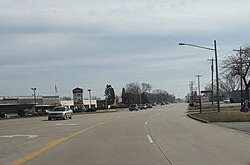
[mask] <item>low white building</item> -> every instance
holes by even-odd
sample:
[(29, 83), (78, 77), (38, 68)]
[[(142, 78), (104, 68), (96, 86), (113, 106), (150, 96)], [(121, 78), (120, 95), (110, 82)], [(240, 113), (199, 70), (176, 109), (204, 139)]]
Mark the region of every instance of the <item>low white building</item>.
[[(68, 107), (74, 106), (74, 101), (72, 100), (62, 100), (61, 103), (62, 106), (70, 106)], [(90, 100), (83, 100), (83, 102), (84, 106), (85, 106), (89, 107), (90, 104)], [(93, 104), (96, 109), (97, 107), (97, 100), (91, 100), (91, 104), (93, 107)]]
[(201, 100), (202, 103), (209, 102), (209, 97), (205, 96), (203, 96), (202, 95)]

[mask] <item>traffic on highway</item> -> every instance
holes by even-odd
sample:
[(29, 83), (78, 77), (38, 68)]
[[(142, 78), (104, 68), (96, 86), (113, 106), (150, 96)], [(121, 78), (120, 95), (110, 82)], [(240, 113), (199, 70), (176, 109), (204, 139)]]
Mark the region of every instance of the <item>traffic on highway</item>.
[[(250, 149), (246, 146), (250, 145), (249, 135), (242, 132), (236, 131), (213, 124), (205, 124), (187, 117), (186, 112), (187, 104), (170, 104), (162, 106), (158, 105), (150, 109), (131, 112), (128, 108), (122, 110), (105, 113), (92, 113), (78, 114), (71, 120), (48, 120), (47, 116), (36, 117), (5, 120), (1, 120), (0, 131), (0, 147), (5, 149), (0, 151), (0, 164), (13, 164), (17, 165), (26, 164), (36, 165), (53, 164), (71, 164), (75, 165), (84, 164), (92, 165), (101, 164), (149, 164), (147, 165), (156, 164), (198, 164), (229, 164), (249, 164), (249, 159)], [(241, 151), (244, 147), (244, 152)]]
[(249, 30), (250, 0), (107, 0), (0, 0), (0, 150), (0, 165), (250, 165), (250, 35)]

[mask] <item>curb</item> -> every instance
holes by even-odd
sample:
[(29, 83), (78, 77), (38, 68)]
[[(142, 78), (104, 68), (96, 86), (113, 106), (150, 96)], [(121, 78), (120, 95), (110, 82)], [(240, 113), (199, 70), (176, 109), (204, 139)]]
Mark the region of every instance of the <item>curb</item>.
[(211, 123), (209, 121), (196, 117), (188, 113), (187, 116), (195, 120), (208, 124)]

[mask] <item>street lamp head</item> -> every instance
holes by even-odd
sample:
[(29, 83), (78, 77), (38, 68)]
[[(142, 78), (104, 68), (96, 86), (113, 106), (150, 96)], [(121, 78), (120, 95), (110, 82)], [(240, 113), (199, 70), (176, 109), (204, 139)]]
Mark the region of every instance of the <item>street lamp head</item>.
[(88, 89), (89, 93), (91, 90), (92, 89)]
[(186, 44), (182, 43), (179, 43), (180, 46), (181, 44), (181, 46)]

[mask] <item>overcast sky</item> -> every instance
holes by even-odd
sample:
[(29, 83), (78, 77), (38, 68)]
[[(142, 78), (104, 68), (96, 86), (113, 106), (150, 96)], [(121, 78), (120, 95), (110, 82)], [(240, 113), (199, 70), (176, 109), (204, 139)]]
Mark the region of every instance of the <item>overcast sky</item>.
[(219, 62), (228, 55), (233, 54), (232, 50), (249, 43), (250, 35), (249, 31), (250, 27), (250, 0), (244, 0), (126, 0), (17, 0), (0, 0), (0, 96), (32, 95), (31, 87), (36, 87), (38, 95), (55, 95), (55, 84), (60, 96), (72, 96), (72, 89), (79, 86), (85, 90), (85, 98), (87, 89), (92, 89), (92, 96), (103, 97), (106, 84), (111, 84), (115, 90), (116, 94), (120, 95), (122, 87), (131, 82), (146, 82), (151, 84), (154, 89), (163, 89), (179, 97), (184, 97), (189, 91), (189, 80), (197, 81), (196, 74), (202, 74), (201, 83), (203, 89), (210, 81), (211, 77), (210, 64), (206, 59), (214, 57), (214, 52), (186, 46), (178, 46), (179, 42), (191, 43), (209, 47), (213, 47), (213, 40), (217, 39), (218, 47), (218, 56)]

